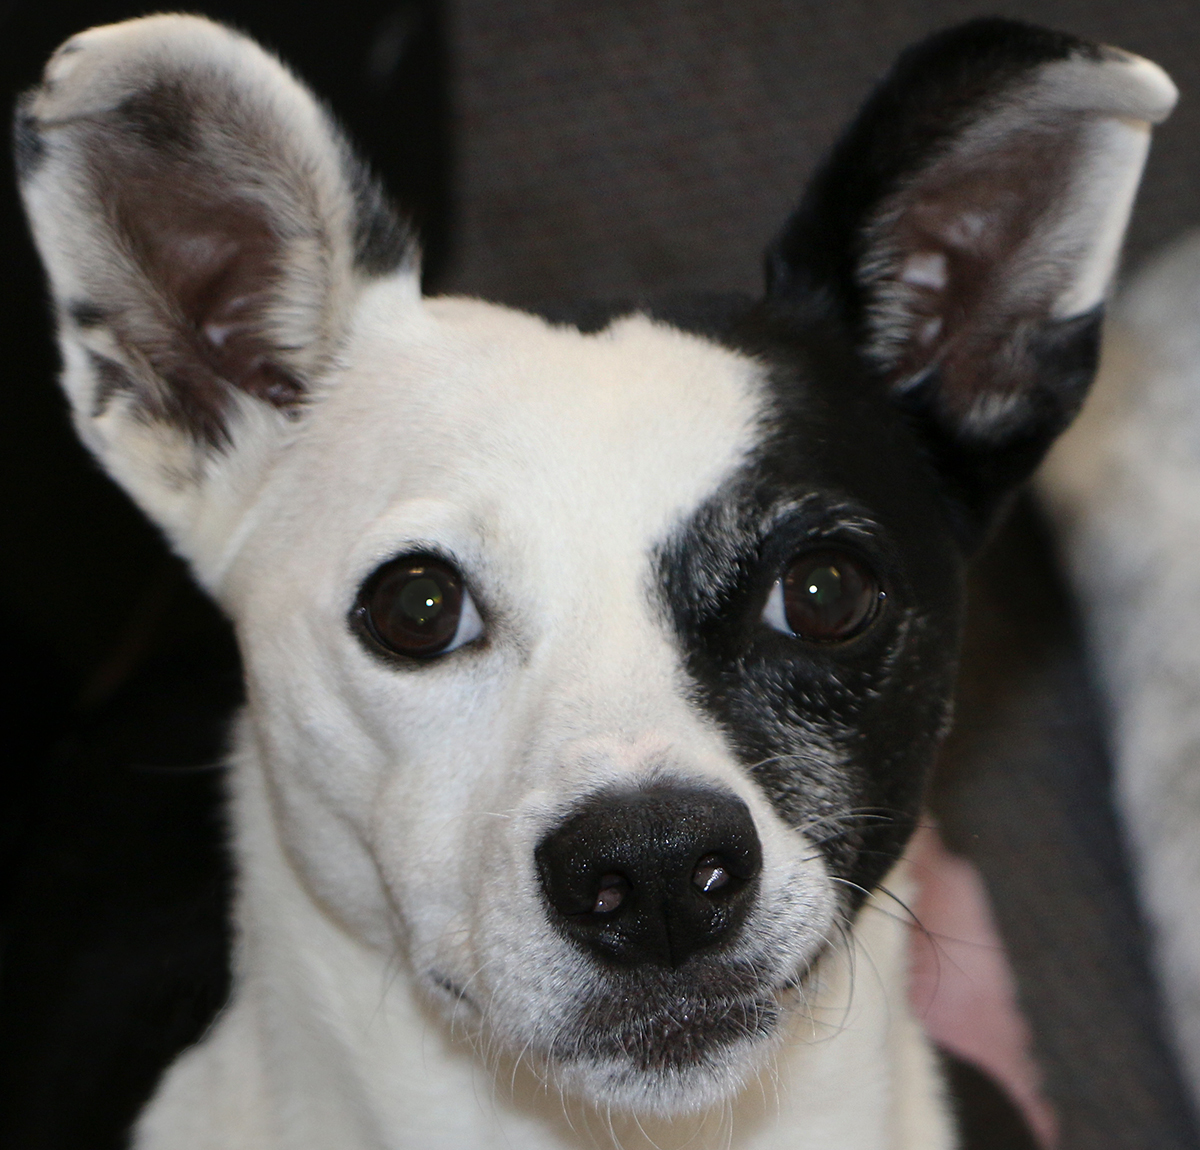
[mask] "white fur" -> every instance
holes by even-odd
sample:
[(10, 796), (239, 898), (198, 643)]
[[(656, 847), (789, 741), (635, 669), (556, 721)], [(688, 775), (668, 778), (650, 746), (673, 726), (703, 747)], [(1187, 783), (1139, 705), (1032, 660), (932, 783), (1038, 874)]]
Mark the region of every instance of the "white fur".
[(1062, 287), (1051, 311), (1056, 318), (1066, 318), (1089, 311), (1103, 300), (1112, 279), (1150, 141), (1150, 128), (1166, 119), (1178, 99), (1178, 89), (1162, 69), (1151, 61), (1116, 49), (1107, 49), (1100, 65), (1077, 57), (1043, 66), (1036, 81), (1020, 97), (1023, 114), (1078, 114), (1081, 126), (1080, 155), (1069, 190), (1049, 231), (1036, 237), (1038, 260), (1060, 260), (1074, 269), (1069, 281)]
[(1112, 313), (1097, 390), (1077, 423), (1055, 449), (1041, 475), (1041, 489), (1056, 520), (1069, 572), (1083, 603), (1087, 633), (1110, 709), (1116, 770), (1116, 793), (1130, 838), (1169, 1005), (1169, 1014), (1195, 1097), (1200, 1100), (1200, 617), (1200, 282), (1200, 236), (1192, 235), (1161, 256), (1130, 287)]

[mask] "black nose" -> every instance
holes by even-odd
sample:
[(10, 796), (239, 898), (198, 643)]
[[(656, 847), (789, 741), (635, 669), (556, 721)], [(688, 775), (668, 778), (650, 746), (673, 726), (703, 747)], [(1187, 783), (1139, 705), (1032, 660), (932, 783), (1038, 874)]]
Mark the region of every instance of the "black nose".
[(677, 967), (697, 952), (732, 940), (754, 899), (761, 867), (761, 846), (746, 803), (728, 792), (678, 783), (660, 782), (634, 791), (604, 790), (588, 797), (542, 840), (534, 855), (555, 925), (570, 939), (602, 958), (625, 965)]

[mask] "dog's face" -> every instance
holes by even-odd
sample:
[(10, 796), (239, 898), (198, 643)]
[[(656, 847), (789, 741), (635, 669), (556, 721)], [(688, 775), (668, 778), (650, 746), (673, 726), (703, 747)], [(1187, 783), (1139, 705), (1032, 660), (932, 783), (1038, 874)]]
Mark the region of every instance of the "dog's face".
[(550, 1067), (568, 1089), (624, 1107), (672, 1112), (722, 1098), (762, 1065), (816, 962), (903, 850), (949, 710), (965, 553), (999, 502), (1070, 418), (1092, 374), (1099, 312), (1153, 122), (1169, 110), (1173, 90), (1154, 66), (1020, 26), (984, 21), (910, 53), (848, 134), (769, 255), (770, 288), (762, 300), (711, 300), (543, 318), (468, 300), (419, 298), (412, 248), (308, 94), (250, 42), (200, 20), (165, 16), (86, 33), (62, 47), (17, 119), (22, 186), (60, 311), (66, 385), (83, 437), (164, 529), (236, 620), (248, 675), (247, 768), (265, 772), (275, 834), (316, 901), (369, 945), (403, 953), (414, 979), (453, 1017)]
[[(395, 292), (383, 284), (355, 341), (353, 377), (333, 385), (314, 424), (272, 472), (226, 583), (245, 653), (256, 729), (271, 769), (287, 842), (314, 890), (361, 932), (401, 932), (417, 973), (467, 1026), (479, 1009), (512, 1046), (556, 1051), (589, 1092), (650, 1102), (669, 1080), (688, 1099), (747, 1072), (746, 1047), (767, 1047), (783, 1004), (853, 906), (896, 856), (946, 713), (962, 562), (945, 527), (937, 486), (884, 400), (844, 403), (845, 378), (828, 374), (789, 338), (773, 364), (636, 314), (590, 335), (471, 301), (433, 301), (399, 324)], [(596, 913), (604, 889), (621, 904)]]

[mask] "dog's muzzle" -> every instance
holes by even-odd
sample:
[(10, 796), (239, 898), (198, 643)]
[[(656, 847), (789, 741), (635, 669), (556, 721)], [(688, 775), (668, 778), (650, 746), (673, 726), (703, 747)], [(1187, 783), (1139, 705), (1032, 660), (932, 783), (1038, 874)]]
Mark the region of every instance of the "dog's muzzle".
[(735, 1048), (759, 1047), (774, 1034), (780, 1014), (779, 988), (759, 945), (747, 945), (748, 922), (760, 893), (763, 851), (749, 807), (729, 791), (676, 780), (658, 780), (636, 789), (603, 789), (584, 798), (537, 844), (535, 859), (549, 918), (555, 930), (589, 960), (593, 976), (579, 985), (570, 1023), (558, 1030), (547, 1053), (565, 1072), (567, 1084), (597, 1099), (666, 1113), (712, 1096), (705, 1092), (718, 1080), (735, 1089), (753, 1060), (731, 1055)]

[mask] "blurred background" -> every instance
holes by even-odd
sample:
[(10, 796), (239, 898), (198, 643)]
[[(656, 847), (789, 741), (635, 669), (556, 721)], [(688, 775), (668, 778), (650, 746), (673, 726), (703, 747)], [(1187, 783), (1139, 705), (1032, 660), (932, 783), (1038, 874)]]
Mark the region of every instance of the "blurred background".
[[(1157, 133), (1127, 248), (1127, 268), (1200, 219), (1200, 4), (1192, 0), (1060, 0), (983, 4), (967, 0), (362, 0), (342, 4), (241, 2), (202, 5), (277, 50), (331, 106), (424, 237), (426, 290), (479, 294), (510, 303), (760, 287), (760, 255), (825, 150), (900, 49), (937, 28), (979, 14), (998, 14), (1042, 23), (1152, 57), (1171, 73), (1183, 93), (1176, 115)], [(116, 1146), (164, 1062), (201, 1032), (225, 995), (227, 877), (221, 852), (219, 759), (226, 718), (239, 699), (237, 656), (228, 629), (150, 527), (77, 445), (55, 382), (56, 360), (42, 280), (9, 175), (0, 181), (0, 515), (0, 653), (11, 684), (1, 695), (5, 751), (0, 758), (0, 1144), (18, 1150)], [(1065, 1148), (1200, 1146), (1164, 1035), (1120, 838), (1109, 807), (1103, 731), (1073, 625), (1037, 516), (1026, 505), (991, 548), (977, 576), (958, 727), (932, 796), (948, 842), (983, 870), (1019, 979)], [(81, 28), (154, 10), (118, 2), (0, 0), (0, 103), (9, 108), (59, 42)]]

